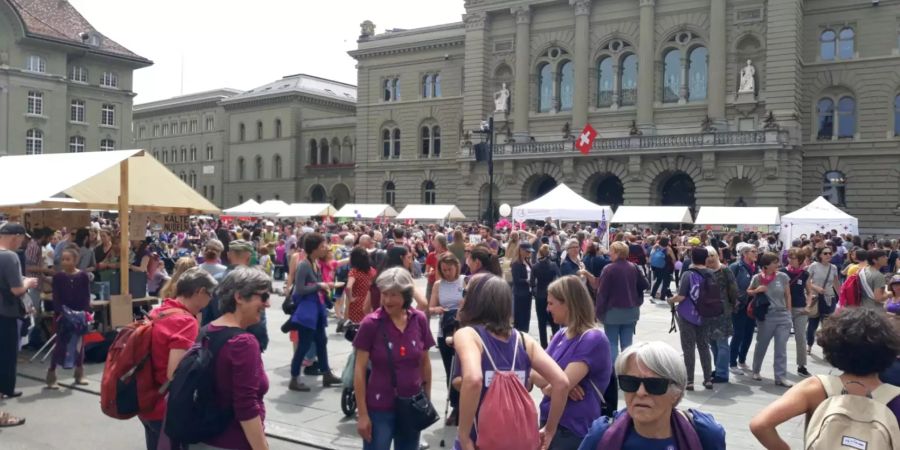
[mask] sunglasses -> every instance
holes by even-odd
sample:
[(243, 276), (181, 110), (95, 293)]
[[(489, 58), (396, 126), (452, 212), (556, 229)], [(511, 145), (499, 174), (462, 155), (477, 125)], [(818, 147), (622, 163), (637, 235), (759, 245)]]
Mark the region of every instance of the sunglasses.
[(825, 256), (830, 256), (833, 254), (830, 252), (823, 252), (822, 255)]
[(648, 394), (656, 396), (662, 395), (666, 393), (671, 382), (670, 380), (663, 378), (643, 378), (625, 375), (619, 375), (618, 378), (619, 385), (622, 390), (627, 393), (633, 393), (637, 392), (642, 384)]
[(261, 292), (263, 293), (256, 292), (258, 293), (253, 294), (259, 296), (262, 302), (264, 303), (268, 302), (270, 295), (268, 292)]

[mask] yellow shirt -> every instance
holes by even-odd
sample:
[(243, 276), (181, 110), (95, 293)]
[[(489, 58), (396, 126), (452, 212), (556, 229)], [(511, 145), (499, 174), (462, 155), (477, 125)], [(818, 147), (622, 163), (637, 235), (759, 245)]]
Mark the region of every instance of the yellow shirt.
[(849, 277), (857, 274), (859, 270), (860, 269), (859, 264), (852, 264), (848, 266), (847, 271), (847, 276)]

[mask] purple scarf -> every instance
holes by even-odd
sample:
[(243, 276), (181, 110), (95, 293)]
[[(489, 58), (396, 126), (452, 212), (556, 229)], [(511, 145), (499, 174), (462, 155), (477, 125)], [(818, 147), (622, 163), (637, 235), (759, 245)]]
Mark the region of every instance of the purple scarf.
[[(703, 450), (699, 437), (692, 424), (685, 415), (673, 410), (671, 418), (671, 427), (673, 432), (673, 436), (678, 450)], [(596, 450), (613, 449), (621, 449), (629, 432), (633, 431), (633, 420), (625, 410), (613, 423), (603, 435)]]

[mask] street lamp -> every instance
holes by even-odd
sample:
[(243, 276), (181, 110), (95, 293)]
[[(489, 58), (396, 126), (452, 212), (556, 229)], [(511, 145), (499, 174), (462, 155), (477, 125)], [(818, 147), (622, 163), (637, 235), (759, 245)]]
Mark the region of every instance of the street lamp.
[(488, 203), (488, 225), (492, 230), (495, 223), (494, 219), (495, 215), (493, 203), (494, 172), (493, 167), (494, 122), (493, 116), (489, 116), (487, 121), (481, 121), (481, 128), (472, 132), (480, 136), (480, 142), (474, 146), (474, 150), (476, 161), (487, 161), (488, 165), (489, 182)]

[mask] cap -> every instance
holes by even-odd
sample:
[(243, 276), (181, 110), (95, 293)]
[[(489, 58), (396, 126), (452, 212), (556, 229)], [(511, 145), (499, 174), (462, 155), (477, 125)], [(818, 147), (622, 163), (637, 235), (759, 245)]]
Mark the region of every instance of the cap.
[(24, 226), (16, 222), (7, 222), (0, 225), (0, 235), (22, 235), (26, 237), (30, 238)]
[(242, 239), (237, 240), (229, 242), (229, 250), (231, 251), (248, 252), (252, 252), (253, 248), (251, 243)]
[(693, 237), (688, 240), (688, 244), (691, 245), (700, 245), (701, 242), (699, 238), (695, 237)]
[(518, 248), (521, 252), (521, 250), (527, 251), (533, 253), (534, 249), (531, 243), (525, 242), (520, 242)]

